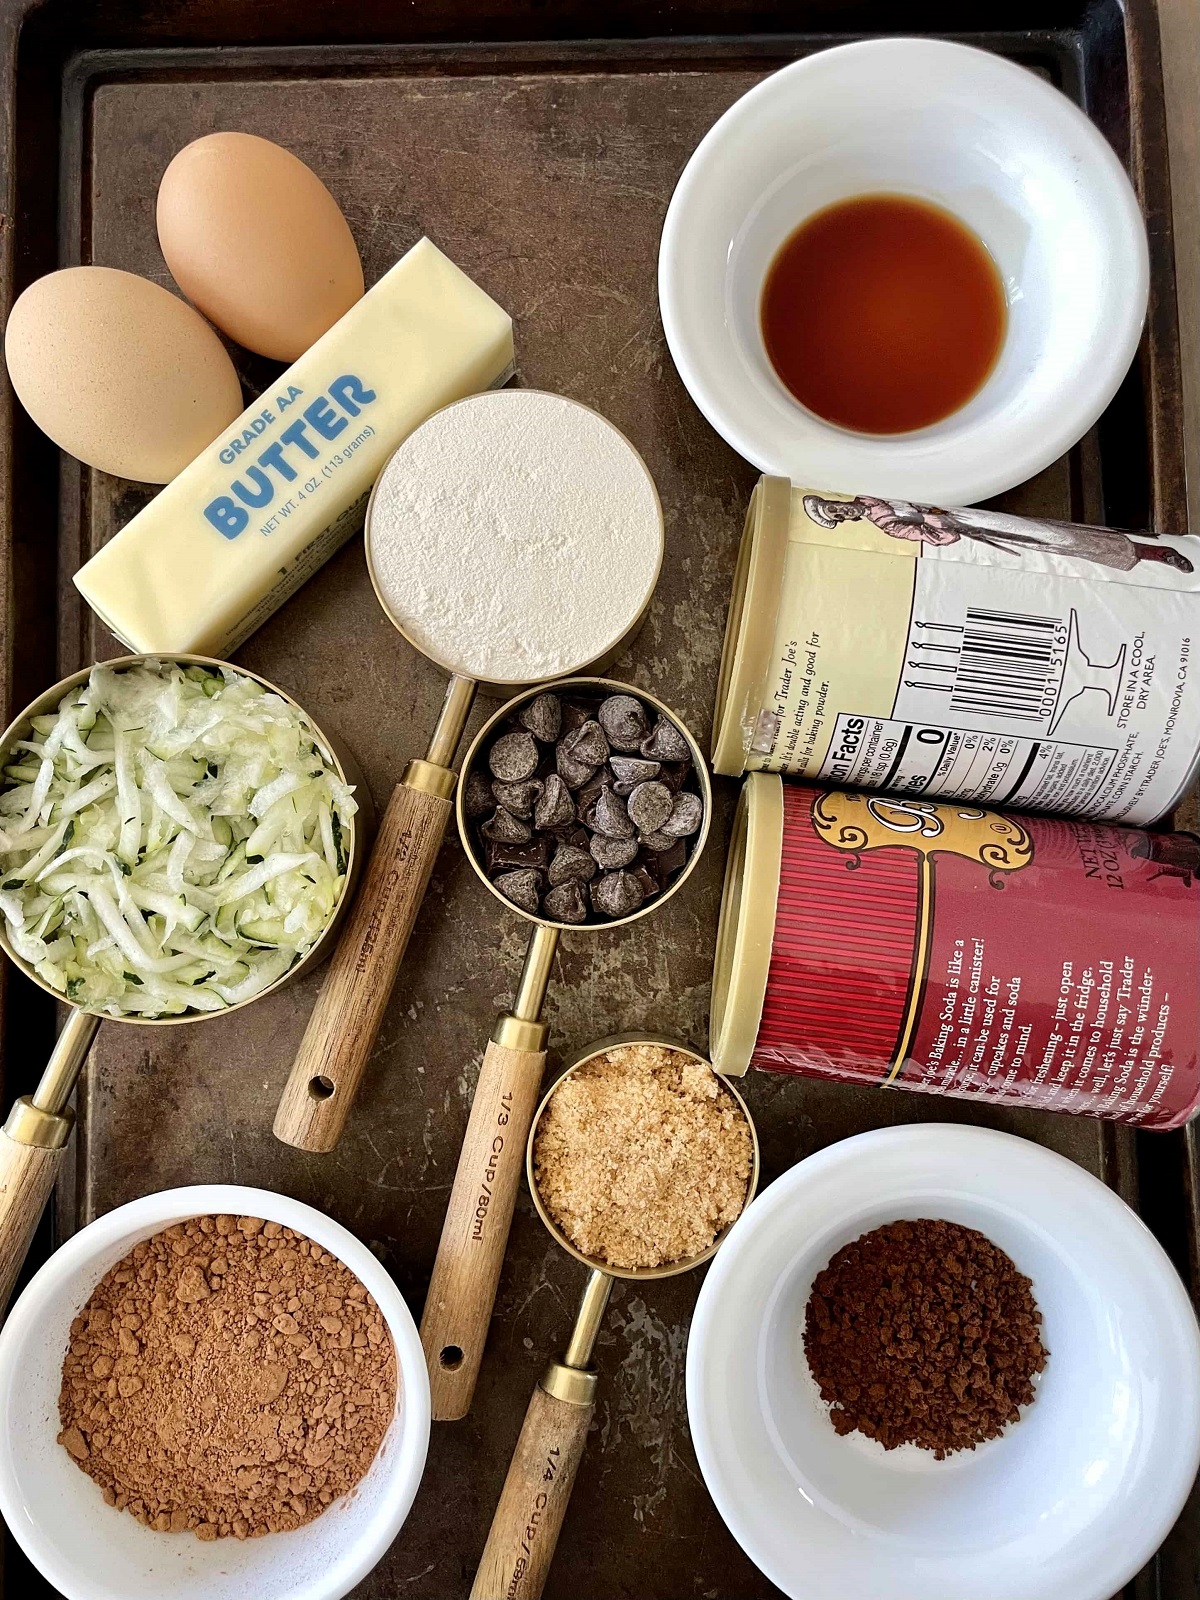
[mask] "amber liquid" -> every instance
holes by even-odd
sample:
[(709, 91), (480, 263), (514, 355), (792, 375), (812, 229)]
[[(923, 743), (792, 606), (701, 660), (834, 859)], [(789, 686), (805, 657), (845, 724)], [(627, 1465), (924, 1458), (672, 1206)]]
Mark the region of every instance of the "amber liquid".
[(979, 391), (995, 364), (1006, 333), (1006, 298), (998, 269), (982, 242), (952, 214), (927, 202), (900, 195), (877, 194), (840, 202), (810, 217), (783, 243), (768, 272), (761, 297), (760, 320), (765, 349), (780, 380), (801, 404), (827, 421), (861, 433), (896, 434), (934, 425), (962, 407)]

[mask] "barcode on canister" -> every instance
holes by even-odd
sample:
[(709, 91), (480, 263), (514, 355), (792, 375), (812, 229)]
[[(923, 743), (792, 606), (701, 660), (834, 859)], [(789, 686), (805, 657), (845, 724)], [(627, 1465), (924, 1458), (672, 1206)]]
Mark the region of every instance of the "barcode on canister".
[(1063, 618), (968, 607), (962, 634), (950, 703), (954, 710), (966, 713), (982, 713), (1027, 722), (1043, 722), (1051, 715), (1057, 697), (1069, 631)]

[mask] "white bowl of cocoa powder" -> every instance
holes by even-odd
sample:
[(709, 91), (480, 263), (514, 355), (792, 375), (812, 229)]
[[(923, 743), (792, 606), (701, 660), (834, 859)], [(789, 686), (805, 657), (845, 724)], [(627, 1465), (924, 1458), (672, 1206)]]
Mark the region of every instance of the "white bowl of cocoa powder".
[(244, 1186), (202, 1185), (147, 1195), (100, 1218), (69, 1240), (31, 1280), (0, 1334), (0, 1514), (34, 1566), (71, 1600), (338, 1600), (370, 1571), (399, 1533), (415, 1497), (429, 1445), (430, 1405), (426, 1368), (415, 1323), (395, 1283), (369, 1250), (340, 1224), (292, 1198)]

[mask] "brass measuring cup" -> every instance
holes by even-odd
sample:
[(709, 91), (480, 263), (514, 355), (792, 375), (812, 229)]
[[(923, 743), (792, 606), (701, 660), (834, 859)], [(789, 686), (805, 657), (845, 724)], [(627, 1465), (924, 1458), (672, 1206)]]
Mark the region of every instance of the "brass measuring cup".
[[(465, 398), (438, 413), (400, 445), (383, 469), (368, 502), (364, 533), (368, 570), (381, 609), (407, 642), (450, 675), (445, 697), (424, 757), (408, 761), (387, 805), (352, 914), (348, 918), (280, 1100), (273, 1131), (281, 1141), (314, 1153), (331, 1151), (340, 1138), (378, 1032), (449, 822), (457, 778), (452, 766), (477, 692), (508, 696), (527, 686), (524, 674), (500, 682), (470, 676), (454, 658), (453, 645), (414, 639), (394, 612), (377, 577), (373, 555), (379, 487), (424, 431), (449, 411), (472, 408), (483, 427), (513, 400), (532, 391), (501, 389)], [(637, 615), (622, 616), (602, 648), (560, 660), (551, 678), (586, 669), (603, 671), (633, 639), (649, 609), (662, 559), (662, 513), (650, 474), (634, 447), (625, 439), (631, 461), (636, 462), (652, 491), (658, 538), (658, 563)], [(533, 568), (526, 585), (531, 613), (544, 604)], [(592, 409), (556, 395), (555, 399), (590, 413)], [(422, 529), (414, 524), (410, 536), (419, 537)]]
[[(581, 676), (531, 688), (506, 703), (479, 730), (464, 759), (456, 816), (463, 848), (477, 875), (507, 910), (533, 924), (512, 1011), (499, 1018), (485, 1050), (424, 1309), (420, 1331), (429, 1371), (433, 1420), (460, 1420), (469, 1409), (483, 1354), (501, 1272), (520, 1177), (522, 1153), (543, 1076), (549, 1030), (541, 1017), (560, 932), (587, 934), (622, 927), (653, 913), (674, 895), (691, 874), (709, 833), (712, 805), (711, 786), (703, 753), (680, 717), (653, 695), (626, 683)], [(480, 857), (463, 807), (467, 781), (474, 766), (482, 761), (498, 726), (538, 695), (549, 691), (569, 697), (573, 690), (607, 695), (628, 693), (671, 721), (688, 740), (704, 813), (687, 861), (667, 889), (633, 913), (601, 923), (567, 924), (532, 915), (511, 903), (491, 881)]]
[[(310, 949), (290, 969), (257, 994), (217, 1012), (193, 1012), (161, 1017), (115, 1016), (83, 1010), (45, 982), (13, 949), (4, 917), (0, 917), (0, 948), (30, 981), (70, 1009), (34, 1094), (17, 1098), (0, 1133), (0, 1314), (5, 1307), (56, 1178), (60, 1157), (70, 1137), (74, 1119), (69, 1102), (101, 1021), (153, 1028), (218, 1019), (264, 998), (329, 955), (334, 935), (351, 901), (373, 821), (373, 805), (355, 760), (339, 741), (331, 738), (304, 712), (341, 780), (354, 788), (359, 807), (347, 830), (347, 868), (341, 896), (328, 923)], [(44, 691), (19, 714), (0, 737), (0, 768), (9, 765), (15, 744), (30, 734), (33, 717), (52, 713), (71, 690), (86, 682), (94, 667), (87, 666)], [(230, 670), (263, 686), (300, 711), (304, 710), (284, 689), (250, 670), (196, 654), (154, 655), (144, 654), (114, 658), (98, 664), (116, 671), (158, 661)]]
[[(526, 1146), (526, 1175), (536, 1211), (556, 1242), (589, 1269), (574, 1327), (562, 1360), (551, 1362), (533, 1392), (470, 1594), (470, 1600), (539, 1600), (551, 1564), (591, 1422), (599, 1379), (590, 1362), (612, 1287), (616, 1280), (645, 1281), (677, 1276), (712, 1258), (729, 1230), (722, 1233), (706, 1251), (692, 1258), (657, 1268), (619, 1269), (588, 1258), (563, 1234), (543, 1204), (534, 1175), (534, 1151), (538, 1125), (555, 1093), (566, 1078), (615, 1046), (631, 1044), (661, 1045), (708, 1065), (705, 1056), (674, 1041), (633, 1035), (611, 1038), (589, 1047), (559, 1078), (538, 1106)], [(743, 1210), (756, 1193), (760, 1165), (758, 1135), (745, 1102), (727, 1079), (719, 1078), (746, 1118), (752, 1142), (751, 1168)]]

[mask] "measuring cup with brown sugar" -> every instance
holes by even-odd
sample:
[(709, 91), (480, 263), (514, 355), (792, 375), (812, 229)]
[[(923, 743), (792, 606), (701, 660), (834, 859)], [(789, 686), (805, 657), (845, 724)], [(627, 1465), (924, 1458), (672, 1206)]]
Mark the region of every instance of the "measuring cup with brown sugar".
[[(465, 758), (456, 807), (463, 848), (478, 876), (505, 907), (533, 924), (512, 1010), (499, 1018), (485, 1050), (421, 1322), (421, 1335), (428, 1362), (434, 1420), (456, 1420), (465, 1416), (471, 1403), (491, 1319), (520, 1177), (522, 1153), (542, 1082), (549, 1033), (542, 1011), (561, 932), (591, 934), (626, 925), (658, 910), (688, 879), (707, 839), (711, 813), (711, 786), (701, 748), (675, 713), (646, 691), (605, 679), (572, 678), (518, 695), (480, 729)], [(498, 842), (471, 817), (470, 802), (479, 781), (491, 778), (490, 753), (510, 736), (502, 730), (538, 721), (533, 713), (550, 698), (560, 702), (564, 727), (569, 713), (587, 716), (615, 700), (641, 706), (647, 731), (669, 726), (676, 738), (674, 753), (686, 752), (686, 762), (631, 760), (633, 770), (656, 766), (674, 782), (687, 783), (695, 826), (678, 853), (653, 858), (659, 886), (624, 910), (581, 911), (600, 882), (631, 876), (628, 872), (598, 869), (575, 901), (573, 921), (557, 914), (559, 888), (519, 904), (505, 892), (507, 874), (497, 869)], [(576, 779), (559, 755), (565, 741), (539, 740), (546, 786), (563, 767)], [(572, 790), (571, 817), (590, 813), (585, 784)], [(614, 753), (595, 770), (602, 774), (623, 758)], [(519, 861), (530, 844), (517, 843), (510, 856)], [(586, 867), (591, 858), (586, 847), (574, 850)], [(633, 742), (616, 733), (614, 751)], [(500, 783), (482, 783), (484, 790), (507, 792)], [(650, 736), (643, 748), (657, 749)], [(560, 799), (566, 784), (556, 785)]]
[[(623, 1035), (591, 1046), (569, 1067), (539, 1104), (526, 1146), (526, 1171), (535, 1208), (557, 1244), (590, 1270), (564, 1358), (551, 1362), (534, 1390), (471, 1591), (471, 1600), (538, 1600), (545, 1584), (586, 1442), (600, 1379), (590, 1362), (611, 1291), (616, 1280), (648, 1281), (682, 1274), (710, 1259), (757, 1190), (760, 1148), (752, 1120), (740, 1095), (695, 1050), (666, 1040)], [(705, 1214), (687, 1215), (690, 1204), (724, 1193)], [(659, 1259), (686, 1238), (691, 1253), (674, 1260)], [(592, 1211), (586, 1202), (602, 1185), (607, 1194)], [(654, 1262), (646, 1265), (619, 1265), (605, 1256)], [(654, 1126), (665, 1122), (667, 1138), (655, 1143)], [(566, 1086), (572, 1101), (555, 1103)], [(689, 1177), (708, 1180), (690, 1191)], [(666, 1149), (674, 1143), (674, 1159), (668, 1167)], [(570, 1234), (592, 1246), (589, 1255)]]

